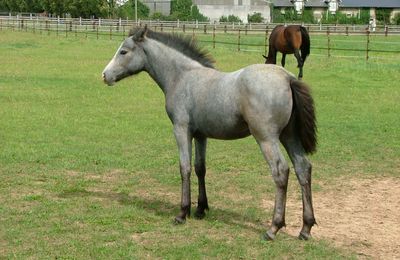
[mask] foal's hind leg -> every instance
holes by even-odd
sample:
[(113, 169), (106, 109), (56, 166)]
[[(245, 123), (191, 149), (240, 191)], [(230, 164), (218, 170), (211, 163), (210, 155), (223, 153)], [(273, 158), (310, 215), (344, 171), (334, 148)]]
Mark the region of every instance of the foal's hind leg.
[(275, 236), (279, 229), (285, 226), (285, 214), (286, 200), (289, 170), (288, 165), (283, 155), (280, 150), (278, 140), (265, 140), (259, 141), (258, 142), (265, 158), (270, 166), (273, 178), (276, 185), (276, 191), (274, 211), (272, 222), (271, 226), (264, 236), (265, 239), (269, 240), (273, 240)]
[(282, 136), (281, 140), (287, 151), (294, 166), (296, 175), (302, 190), (303, 214), (303, 225), (300, 233), (298, 238), (305, 240), (309, 239), (311, 236), (310, 232), (313, 225), (316, 224), (313, 208), (312, 199), (311, 180), (312, 166), (306, 157), (304, 150), (299, 140), (290, 139), (286, 139)]
[(205, 214), (205, 210), (209, 210), (207, 197), (206, 193), (205, 180), (206, 169), (205, 162), (207, 138), (195, 138), (195, 171), (198, 178), (199, 191), (198, 200), (198, 205), (195, 213), (195, 217), (199, 219), (204, 218)]

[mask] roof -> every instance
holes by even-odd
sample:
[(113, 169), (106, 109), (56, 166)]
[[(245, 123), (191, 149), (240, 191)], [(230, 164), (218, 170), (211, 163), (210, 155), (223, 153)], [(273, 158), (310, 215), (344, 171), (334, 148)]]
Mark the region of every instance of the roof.
[(342, 3), (339, 5), (342, 7), (368, 7), (387, 8), (400, 8), (400, 0), (342, 0)]
[[(400, 8), (400, 0), (342, 0), (341, 4), (340, 2), (340, 7), (349, 8), (364, 8), (362, 7), (371, 8)], [(309, 0), (305, 2), (305, 7), (327, 7), (327, 4), (324, 3), (324, 0)], [(273, 3), (275, 7), (293, 7), (293, 4), (288, 0), (273, 0), (272, 3)]]

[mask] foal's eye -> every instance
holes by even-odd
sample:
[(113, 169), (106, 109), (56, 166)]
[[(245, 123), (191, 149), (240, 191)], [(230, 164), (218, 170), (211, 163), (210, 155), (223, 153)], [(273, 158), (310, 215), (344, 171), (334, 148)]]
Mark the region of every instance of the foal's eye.
[(127, 54), (127, 51), (126, 50), (122, 50), (121, 49), (120, 54), (123, 55)]

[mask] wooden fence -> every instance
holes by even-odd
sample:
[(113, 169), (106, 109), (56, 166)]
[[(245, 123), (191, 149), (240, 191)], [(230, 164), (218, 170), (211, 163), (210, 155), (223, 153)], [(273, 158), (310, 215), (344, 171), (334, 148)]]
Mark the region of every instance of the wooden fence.
[[(219, 47), (233, 49), (239, 51), (254, 51), (266, 53), (268, 49), (268, 38), (271, 31), (277, 24), (208, 23), (171, 21), (152, 21), (140, 20), (136, 22), (131, 20), (117, 19), (118, 20), (106, 19), (57, 18), (40, 17), (0, 16), (0, 30), (25, 31), (41, 34), (54, 34), (67, 37), (80, 37), (102, 39), (116, 39), (121, 40), (126, 37), (131, 28), (144, 26), (145, 24), (155, 31), (182, 33), (191, 35), (201, 42), (214, 48)], [(378, 26), (373, 31), (365, 25), (336, 25), (314, 24), (304, 24), (314, 40), (312, 48), (319, 51), (319, 55), (334, 56), (335, 51), (348, 52), (352, 54), (348, 57), (355, 56), (359, 57), (363, 56), (368, 60), (373, 53), (376, 57), (381, 56), (375, 54), (386, 54), (386, 58), (393, 54), (400, 54), (400, 26)], [(397, 41), (384, 40), (394, 37)], [(370, 40), (378, 37), (382, 40)], [(344, 41), (342, 36), (349, 36)]]

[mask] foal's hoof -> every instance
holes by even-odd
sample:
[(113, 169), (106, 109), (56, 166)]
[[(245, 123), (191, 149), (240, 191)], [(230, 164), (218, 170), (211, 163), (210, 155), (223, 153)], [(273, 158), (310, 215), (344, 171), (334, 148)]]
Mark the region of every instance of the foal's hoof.
[(179, 216), (176, 216), (173, 222), (176, 226), (177, 225), (184, 224), (186, 222), (186, 218), (183, 218)]
[(298, 237), (300, 240), (305, 240), (306, 241), (310, 239), (311, 237), (311, 235), (309, 234), (303, 233), (301, 231)]
[(267, 241), (273, 241), (275, 238), (275, 234), (272, 233), (268, 231), (263, 235), (263, 239)]

